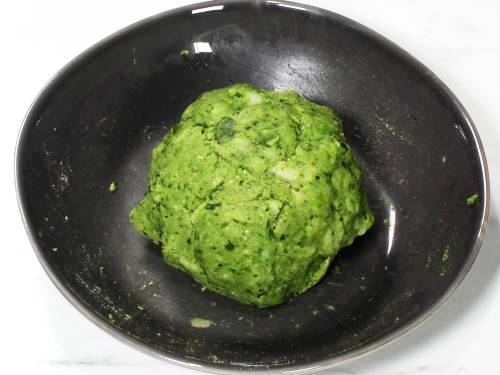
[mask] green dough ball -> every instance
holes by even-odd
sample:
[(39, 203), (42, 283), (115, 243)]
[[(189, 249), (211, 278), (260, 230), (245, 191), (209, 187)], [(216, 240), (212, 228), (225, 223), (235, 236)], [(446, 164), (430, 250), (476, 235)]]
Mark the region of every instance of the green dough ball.
[(374, 220), (362, 188), (362, 171), (345, 142), (340, 118), (329, 108), (310, 102), (293, 91), (277, 92), (262, 90), (243, 83), (205, 93), (187, 108), (179, 122), (153, 151), (148, 177), (148, 189), (144, 198), (131, 213), (131, 221), (137, 229), (156, 243), (162, 245), (164, 259), (167, 263), (188, 273), (206, 288), (244, 303), (267, 307), (279, 304), (305, 291), (320, 281), (338, 250), (352, 243), (355, 237), (363, 234), (370, 228)]

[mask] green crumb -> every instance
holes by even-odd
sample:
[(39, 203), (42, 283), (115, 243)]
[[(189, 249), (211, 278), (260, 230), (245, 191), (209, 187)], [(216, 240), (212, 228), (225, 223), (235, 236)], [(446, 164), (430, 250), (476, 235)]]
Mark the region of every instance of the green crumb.
[(330, 304), (331, 305), (327, 305), (325, 306), (326, 310), (331, 311), (335, 311), (335, 306)]
[(144, 306), (142, 305), (137, 305), (137, 309), (143, 311), (144, 310)]
[(189, 274), (206, 289), (247, 304), (268, 308), (283, 303), (313, 287), (322, 279), (339, 251), (350, 245), (373, 225), (374, 219), (363, 188), (363, 173), (344, 137), (342, 121), (330, 108), (314, 103), (292, 91), (277, 92), (264, 90), (245, 84), (239, 84), (204, 93), (185, 110), (180, 120), (154, 149), (149, 167), (147, 191), (142, 201), (130, 212), (131, 220), (136, 229), (162, 247), (163, 258), (166, 263)]
[(116, 191), (118, 187), (116, 183), (114, 182), (112, 182), (109, 187), (109, 191), (112, 192)]
[(214, 324), (211, 320), (200, 318), (196, 318), (196, 317), (191, 319), (191, 326), (195, 328), (208, 328)]
[(442, 260), (443, 262), (447, 262), (449, 258), (449, 252), (450, 248), (448, 244), (444, 249), (443, 251)]
[(58, 250), (58, 248), (57, 247), (53, 247), (52, 250), (53, 252), (57, 252)]
[(320, 311), (318, 309), (314, 309), (312, 312), (313, 316), (315, 316), (319, 315)]
[(295, 329), (299, 329), (300, 327), (300, 323), (296, 323), (295, 325)]
[(339, 274), (341, 273), (341, 269), (340, 266), (336, 265), (333, 267), (333, 271), (335, 274)]
[(116, 322), (116, 321), (111, 313), (109, 313), (107, 317), (108, 321), (112, 324), (115, 324)]
[(385, 272), (386, 271), (388, 271), (388, 267), (386, 264), (384, 267)]
[(154, 293), (151, 295), (155, 298), (160, 298), (160, 295), (158, 293)]
[(131, 315), (127, 314), (125, 314), (124, 318), (126, 321), (130, 321), (132, 319)]
[(389, 225), (389, 221), (386, 217), (383, 221), (384, 226), (388, 226)]
[(472, 206), (476, 204), (478, 200), (479, 196), (478, 192), (468, 197), (466, 200), (467, 205)]
[(224, 361), (220, 359), (214, 354), (211, 354), (207, 357), (212, 363), (217, 364), (224, 364)]
[(182, 56), (188, 56), (190, 53), (190, 51), (186, 49), (184, 49), (180, 51), (179, 55)]
[(427, 254), (426, 263), (425, 267), (428, 268), (429, 268), (430, 265), (432, 261), (432, 258), (430, 254), (428, 256)]

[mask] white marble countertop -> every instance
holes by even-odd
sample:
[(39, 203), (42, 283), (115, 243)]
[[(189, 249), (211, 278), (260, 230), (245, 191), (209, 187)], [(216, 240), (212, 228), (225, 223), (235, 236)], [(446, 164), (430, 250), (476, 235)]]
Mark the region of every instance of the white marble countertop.
[[(0, 368), (3, 374), (31, 373), (44, 374), (175, 374), (196, 375), (196, 372), (160, 362), (135, 351), (109, 336), (84, 318), (65, 300), (48, 279), (30, 247), (19, 217), (13, 183), (13, 159), (15, 139), (24, 115), (39, 90), (58, 69), (84, 49), (116, 30), (145, 17), (193, 1), (129, 0), (44, 1), (32, 0), (18, 0), (1, 2), (0, 43), (0, 106), (3, 120), (0, 153), (1, 172), (4, 177), (1, 186), (3, 213), (0, 217), (3, 243), (0, 290), (3, 305), (0, 310), (2, 358)], [(500, 252), (499, 205), (500, 181), (497, 174), (500, 170), (500, 21), (500, 2), (493, 0), (466, 1), (462, 0), (387, 0), (379, 1), (311, 0), (306, 2), (338, 12), (376, 30), (404, 48), (433, 70), (458, 96), (476, 123), (485, 147), (490, 168), (492, 199), (490, 222), (482, 249), (473, 268), (460, 288), (442, 308), (417, 329), (381, 350), (322, 374), (472, 374), (500, 374), (498, 335), (500, 331)]]

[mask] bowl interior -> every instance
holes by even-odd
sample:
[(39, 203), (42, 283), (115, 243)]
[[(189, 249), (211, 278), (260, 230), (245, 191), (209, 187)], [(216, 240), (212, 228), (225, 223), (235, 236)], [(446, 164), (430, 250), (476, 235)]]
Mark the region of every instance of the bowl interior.
[[(274, 2), (258, 6), (247, 2), (234, 2), (206, 12), (186, 8), (149, 19), (110, 38), (79, 57), (53, 80), (31, 109), (20, 137), (17, 166), (19, 195), (25, 219), (38, 254), (54, 278), (79, 305), (122, 334), (162, 355), (182, 361), (237, 368), (256, 367), (304, 366), (317, 361), (348, 356), (400, 332), (427, 313), (453, 288), (473, 261), (485, 209), (485, 179), (480, 150), (467, 115), (451, 95), (432, 74), (397, 47), (363, 27), (337, 15), (310, 8), (285, 7)], [(204, 291), (187, 275), (163, 264), (160, 249), (134, 230), (127, 216), (145, 192), (147, 167), (152, 149), (175, 123), (186, 106), (205, 91), (243, 81), (268, 89), (294, 89), (308, 98), (331, 107), (343, 117), (346, 136), (365, 172), (365, 184), (377, 221), (369, 233), (341, 252), (327, 276), (308, 292), (272, 309), (256, 309)], [(194, 317), (209, 319), (216, 324), (206, 329), (193, 328), (189, 321)], [(479, 192), (477, 205), (468, 206), (465, 198)], [(115, 180), (119, 189), (111, 194), (107, 188)], [(191, 51), (186, 57), (179, 53), (184, 49)]]

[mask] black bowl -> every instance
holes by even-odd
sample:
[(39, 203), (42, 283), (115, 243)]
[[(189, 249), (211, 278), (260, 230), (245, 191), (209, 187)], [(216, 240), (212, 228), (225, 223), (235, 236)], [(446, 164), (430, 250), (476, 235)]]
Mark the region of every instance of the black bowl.
[[(486, 223), (489, 201), (488, 175), (484, 153), (472, 121), (452, 93), (425, 67), (395, 45), (374, 32), (339, 15), (309, 6), (279, 1), (227, 1), (193, 5), (152, 17), (117, 33), (79, 56), (58, 74), (35, 101), (22, 127), (17, 150), (17, 187), (21, 209), (31, 241), (44, 268), (61, 292), (86, 316), (103, 329), (144, 352), (191, 367), (222, 373), (243, 370), (309, 369), (335, 364), (379, 347), (420, 323), (452, 293), (470, 268), (478, 252)], [(150, 151), (176, 122), (184, 108), (203, 92), (237, 82), (245, 82), (269, 89), (293, 88), (313, 101), (332, 107), (345, 121), (345, 133), (365, 172), (365, 184), (377, 221), (369, 233), (341, 252), (330, 272), (317, 286), (287, 303), (271, 309), (257, 309), (204, 291), (187, 275), (164, 264), (159, 248), (135, 231), (129, 221), (129, 212), (144, 195)], [(211, 319), (216, 325), (203, 329), (190, 326), (192, 317)], [(466, 198), (477, 192), (480, 197), (474, 206), (466, 205)], [(107, 189), (113, 180), (119, 184), (114, 194)]]

